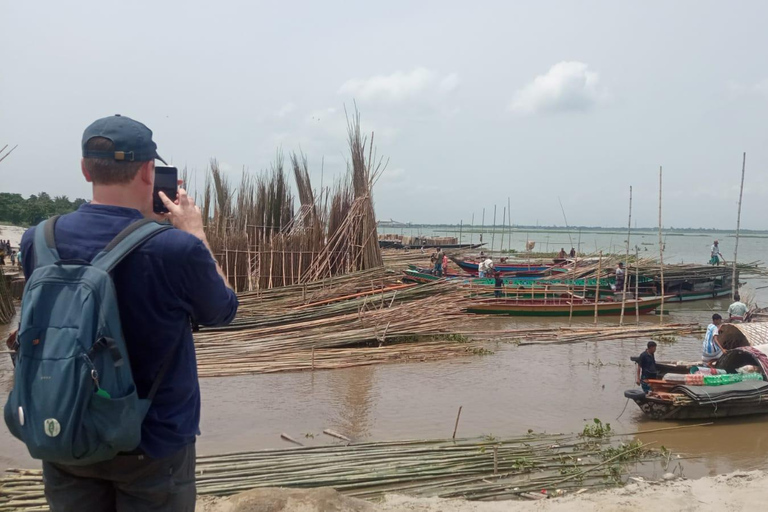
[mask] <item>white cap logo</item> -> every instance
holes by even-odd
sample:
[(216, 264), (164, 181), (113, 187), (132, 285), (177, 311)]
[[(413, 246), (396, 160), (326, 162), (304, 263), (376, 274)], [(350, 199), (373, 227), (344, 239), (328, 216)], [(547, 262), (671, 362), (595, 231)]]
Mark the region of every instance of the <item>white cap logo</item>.
[(47, 436), (51, 437), (55, 437), (59, 434), (61, 429), (60, 424), (57, 420), (53, 418), (48, 419), (44, 420), (44, 431)]

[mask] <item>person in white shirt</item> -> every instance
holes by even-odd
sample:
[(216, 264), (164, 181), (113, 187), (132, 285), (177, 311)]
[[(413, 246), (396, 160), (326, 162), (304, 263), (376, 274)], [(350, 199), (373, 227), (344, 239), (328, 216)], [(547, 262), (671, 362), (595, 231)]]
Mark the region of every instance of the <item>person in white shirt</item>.
[(740, 296), (737, 292), (734, 295), (734, 302), (729, 306), (728, 311), (729, 317), (729, 321), (734, 322), (734, 321), (739, 322), (743, 321), (747, 313), (748, 309), (747, 305), (740, 301)]
[(714, 314), (712, 317), (712, 323), (708, 326), (703, 343), (703, 361), (710, 365), (714, 364), (724, 353), (725, 351), (720, 343), (718, 338), (719, 332), (719, 327), (722, 322), (722, 317), (718, 314)]
[(489, 257), (483, 261), (478, 265), (478, 273), (480, 278), (484, 278), (488, 275), (491, 275), (494, 268), (493, 260)]
[(715, 240), (711, 248), (711, 253), (710, 264), (715, 265), (719, 265), (722, 259), (725, 264), (725, 259), (721, 256), (718, 240)]

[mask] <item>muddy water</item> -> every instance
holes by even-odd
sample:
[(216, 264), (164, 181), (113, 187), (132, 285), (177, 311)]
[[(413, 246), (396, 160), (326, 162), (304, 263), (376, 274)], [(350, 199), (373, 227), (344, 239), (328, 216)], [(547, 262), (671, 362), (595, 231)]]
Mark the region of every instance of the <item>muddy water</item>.
[[(320, 432), (329, 427), (358, 441), (445, 437), (452, 435), (458, 407), (463, 407), (457, 435), (515, 436), (528, 431), (566, 432), (581, 431), (585, 422), (598, 417), (623, 433), (686, 424), (648, 421), (633, 403), (627, 403), (622, 391), (634, 387), (634, 367), (628, 358), (641, 354), (647, 340), (626, 340), (557, 345), (521, 346), (488, 342), (493, 354), (433, 363), (411, 363), (309, 373), (290, 373), (201, 380), (203, 407), (199, 453), (206, 454), (286, 446), (279, 436), (284, 432), (309, 445), (333, 442)], [(641, 435), (641, 439), (692, 457), (680, 461), (686, 476), (692, 477), (743, 469), (768, 468), (768, 417), (718, 421), (715, 425)], [(728, 300), (697, 302), (670, 306), (670, 320), (706, 322), (713, 311), (726, 311)], [(12, 438), (3, 424), (0, 428), (0, 467), (36, 467), (21, 444)], [(700, 357), (701, 341), (691, 337), (659, 345), (657, 360), (692, 360)], [(513, 329), (545, 325), (563, 325), (563, 320), (536, 321), (495, 318), (487, 320), (494, 326)], [(10, 384), (10, 365), (6, 356), (0, 356), (0, 400), (4, 403)], [(757, 260), (768, 248), (768, 239), (745, 242), (745, 259)], [(750, 291), (761, 305), (768, 303), (765, 280), (750, 281)], [(643, 316), (643, 322), (658, 322), (657, 316)], [(613, 323), (619, 320), (602, 318), (600, 323)], [(589, 318), (577, 322), (591, 324)]]

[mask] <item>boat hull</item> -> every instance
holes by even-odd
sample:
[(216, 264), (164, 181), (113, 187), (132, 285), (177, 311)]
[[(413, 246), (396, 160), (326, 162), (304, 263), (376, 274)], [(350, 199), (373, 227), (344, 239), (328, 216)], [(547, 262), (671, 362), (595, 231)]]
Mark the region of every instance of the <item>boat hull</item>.
[(714, 404), (701, 404), (679, 405), (674, 404), (669, 401), (645, 397), (633, 399), (644, 414), (655, 420), (689, 420), (712, 419), (761, 414), (768, 414), (768, 403), (764, 401), (754, 400), (736, 401)]
[[(513, 316), (545, 317), (580, 316), (593, 316), (595, 312), (595, 304), (587, 302), (571, 305), (565, 300), (555, 303), (538, 303), (534, 300), (512, 300), (499, 299), (490, 301), (480, 302), (468, 305), (465, 310), (470, 313), (481, 314), (493, 314)], [(598, 316), (605, 316), (620, 315), (622, 308), (621, 302), (606, 302), (597, 304)], [(637, 308), (640, 314), (649, 314), (659, 307), (662, 299), (641, 299)], [(635, 311), (635, 301), (628, 301), (624, 308), (624, 315), (632, 315)]]

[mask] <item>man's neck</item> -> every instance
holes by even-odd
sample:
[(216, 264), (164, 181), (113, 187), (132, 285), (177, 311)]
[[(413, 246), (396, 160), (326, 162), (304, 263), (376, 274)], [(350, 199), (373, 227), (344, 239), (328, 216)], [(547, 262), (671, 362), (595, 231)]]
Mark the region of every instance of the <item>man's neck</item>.
[(92, 204), (101, 205), (108, 205), (134, 209), (146, 216), (149, 213), (144, 211), (146, 209), (140, 200), (136, 198), (132, 191), (123, 186), (105, 185), (98, 185), (93, 187), (93, 195)]

